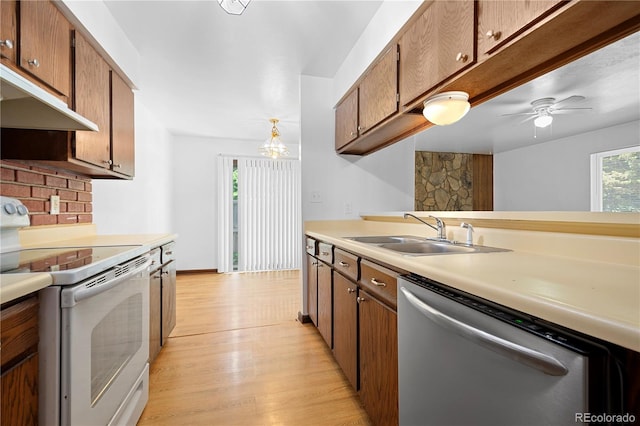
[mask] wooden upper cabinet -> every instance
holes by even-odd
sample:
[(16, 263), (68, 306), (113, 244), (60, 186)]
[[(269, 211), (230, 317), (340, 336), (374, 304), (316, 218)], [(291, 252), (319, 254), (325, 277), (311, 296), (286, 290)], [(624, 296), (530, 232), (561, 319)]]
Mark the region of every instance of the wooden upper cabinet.
[(364, 134), (386, 118), (398, 111), (398, 56), (397, 45), (386, 51), (370, 71), (365, 75), (359, 86), (359, 118), (358, 129), (360, 134)]
[(541, 18), (561, 4), (564, 0), (543, 0), (529, 1), (514, 0), (508, 1), (478, 0), (478, 51), (480, 55), (490, 54), (495, 49), (527, 28), (539, 18)]
[(336, 108), (335, 117), (335, 129), (336, 133), (335, 138), (335, 150), (341, 148), (358, 137), (358, 88), (354, 88), (348, 95)]
[(110, 150), (110, 97), (109, 76), (110, 70), (108, 65), (88, 42), (76, 31), (75, 38), (75, 110), (81, 115), (96, 123), (100, 130), (96, 132), (86, 131), (75, 131), (75, 158), (103, 168), (109, 168), (111, 163)]
[(16, 0), (2, 0), (0, 7), (0, 55), (2, 58), (6, 58), (15, 64), (16, 58), (17, 44), (17, 17)]
[(71, 45), (70, 24), (52, 2), (46, 1), (23, 1), (19, 3), (20, 23), (20, 32), (19, 36), (20, 44), (20, 57), (19, 66), (25, 71), (38, 78), (64, 96), (69, 96), (70, 92), (71, 70)]
[(112, 167), (113, 171), (124, 174), (128, 176), (134, 176), (135, 160), (134, 112), (134, 96), (132, 91), (122, 78), (115, 72), (111, 70), (111, 115), (112, 137), (111, 145), (112, 161)]
[(400, 102), (404, 107), (426, 93), (432, 88), (475, 62), (475, 3), (471, 0), (463, 1), (434, 1), (401, 37), (399, 42), (400, 50)]

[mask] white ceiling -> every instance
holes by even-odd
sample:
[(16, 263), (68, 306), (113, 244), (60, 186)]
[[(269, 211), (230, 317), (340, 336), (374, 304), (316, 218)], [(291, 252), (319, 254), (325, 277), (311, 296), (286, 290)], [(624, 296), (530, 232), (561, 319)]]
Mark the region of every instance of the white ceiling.
[(383, 1), (314, 1), (306, 0), (284, 1), (253, 0), (241, 16), (229, 15), (219, 7), (217, 0), (179, 1), (139, 1), (105, 0), (106, 5), (141, 56), (140, 95), (146, 105), (172, 133), (245, 140), (265, 140), (270, 133), (269, 117), (281, 119), (279, 126), (284, 142), (298, 142), (300, 120), (299, 78), (301, 74), (332, 78), (358, 38)]
[[(281, 119), (279, 126), (284, 142), (296, 142), (300, 131), (299, 76), (303, 74), (332, 78), (335, 73), (382, 2), (365, 0), (344, 1), (310, 0), (253, 0), (241, 16), (228, 15), (219, 6), (217, 0), (180, 1), (150, 0), (141, 1), (105, 0), (107, 6), (141, 56), (140, 95), (145, 105), (172, 133), (245, 140), (264, 140), (269, 133), (271, 116)], [(415, 136), (417, 150), (452, 152), (496, 153), (634, 120), (640, 119), (640, 32), (474, 108), (459, 122), (451, 126), (433, 127)], [(526, 116), (501, 116), (505, 114), (531, 111), (530, 103), (538, 98), (552, 97), (560, 100), (573, 95), (585, 96), (585, 101), (564, 107), (592, 107), (590, 111), (556, 116), (551, 127), (537, 130), (535, 137), (533, 121), (521, 122)]]

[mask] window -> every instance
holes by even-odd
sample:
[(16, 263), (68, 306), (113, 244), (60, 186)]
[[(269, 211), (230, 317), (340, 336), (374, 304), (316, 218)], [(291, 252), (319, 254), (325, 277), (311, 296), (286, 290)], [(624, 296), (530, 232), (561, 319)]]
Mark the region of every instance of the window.
[(591, 159), (591, 210), (609, 212), (640, 212), (640, 146), (592, 154)]

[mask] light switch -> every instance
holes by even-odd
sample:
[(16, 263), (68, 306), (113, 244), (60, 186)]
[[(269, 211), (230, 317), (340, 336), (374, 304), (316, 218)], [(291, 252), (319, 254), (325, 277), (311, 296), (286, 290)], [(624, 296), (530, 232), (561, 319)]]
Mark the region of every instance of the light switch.
[(56, 195), (51, 195), (50, 200), (50, 214), (55, 215), (60, 214), (60, 197)]

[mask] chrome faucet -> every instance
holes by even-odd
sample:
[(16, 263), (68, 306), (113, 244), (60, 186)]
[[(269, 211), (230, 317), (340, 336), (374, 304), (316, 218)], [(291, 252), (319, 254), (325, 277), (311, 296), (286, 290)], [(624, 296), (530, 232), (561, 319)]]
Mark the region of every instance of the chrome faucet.
[(411, 217), (428, 226), (437, 231), (437, 238), (440, 240), (446, 240), (446, 227), (443, 221), (439, 218), (432, 215), (429, 215), (430, 218), (433, 218), (436, 222), (436, 227), (430, 224), (418, 217), (410, 213), (404, 213), (404, 219)]

